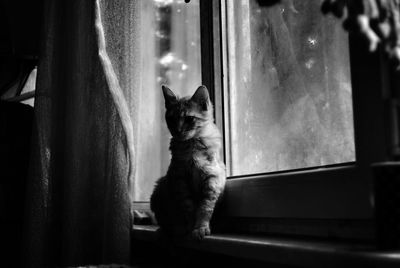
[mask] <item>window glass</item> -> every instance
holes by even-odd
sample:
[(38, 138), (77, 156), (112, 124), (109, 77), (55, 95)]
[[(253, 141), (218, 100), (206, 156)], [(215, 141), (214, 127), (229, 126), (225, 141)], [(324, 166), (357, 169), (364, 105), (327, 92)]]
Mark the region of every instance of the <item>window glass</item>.
[[(20, 73), (18, 79), (13, 81), (12, 85), (5, 85), (9, 87), (0, 97), (1, 100), (12, 101), (17, 101), (30, 106), (34, 107), (34, 92), (36, 88), (37, 67), (29, 66), (33, 63), (26, 62), (22, 62), (20, 66), (19, 65)], [(26, 95), (21, 99), (20, 95)]]
[[(36, 66), (31, 72), (28, 77), (26, 82), (21, 92), (21, 95), (35, 91), (36, 87), (37, 68)], [(33, 107), (34, 105), (34, 97), (21, 101), (21, 103), (27, 104)]]
[(228, 81), (225, 92), (228, 144), (227, 149), (229, 175), (238, 175), (270, 172), (350, 162), (355, 160), (351, 90), (348, 43), (348, 38), (341, 26), (334, 18), (323, 16), (320, 11), (321, 1), (286, 0), (277, 5), (267, 7), (259, 5), (259, 0), (242, 0), (238, 1), (226, 1), (225, 12), (226, 51)]
[(136, 151), (137, 166), (136, 173), (135, 201), (148, 201), (153, 189), (155, 181), (166, 173), (170, 160), (169, 143), (170, 135), (164, 119), (164, 101), (161, 86), (163, 84), (167, 85), (179, 95), (184, 96), (192, 94), (201, 83), (199, 0), (193, 0), (187, 3), (182, 0), (149, 0), (141, 1), (141, 32), (140, 36), (142, 47), (141, 59), (142, 64), (141, 81), (141, 89), (138, 97), (140, 103), (138, 111), (139, 124)]

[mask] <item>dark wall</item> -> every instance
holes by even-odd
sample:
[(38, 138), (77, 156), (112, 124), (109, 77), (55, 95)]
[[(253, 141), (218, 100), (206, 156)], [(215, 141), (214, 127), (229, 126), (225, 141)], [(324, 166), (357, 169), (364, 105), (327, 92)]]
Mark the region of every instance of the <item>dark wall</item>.
[(39, 51), (39, 47), (40, 27), (42, 19), (43, 0), (0, 0), (0, 56), (7, 56), (13, 55), (20, 56), (37, 56)]
[(20, 258), (23, 222), (24, 216), (25, 194), (26, 183), (29, 165), (31, 136), (32, 130), (33, 107), (19, 103), (0, 102), (0, 235), (1, 239), (0, 250), (1, 267), (19, 267), (18, 262)]
[(0, 0), (0, 96), (11, 87), (16, 84), (24, 77), (29, 74), (32, 69), (36, 64), (39, 54), (43, 8), (43, 0)]

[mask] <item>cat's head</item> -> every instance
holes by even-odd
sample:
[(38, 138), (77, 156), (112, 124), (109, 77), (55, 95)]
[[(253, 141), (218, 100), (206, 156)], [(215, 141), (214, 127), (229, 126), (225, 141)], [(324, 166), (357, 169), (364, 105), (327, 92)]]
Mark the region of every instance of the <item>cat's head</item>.
[(165, 102), (166, 112), (165, 116), (168, 128), (173, 137), (180, 140), (187, 140), (198, 136), (204, 126), (213, 121), (213, 110), (207, 88), (201, 85), (191, 97), (187, 97), (179, 98), (172, 90), (165, 86), (162, 86)]

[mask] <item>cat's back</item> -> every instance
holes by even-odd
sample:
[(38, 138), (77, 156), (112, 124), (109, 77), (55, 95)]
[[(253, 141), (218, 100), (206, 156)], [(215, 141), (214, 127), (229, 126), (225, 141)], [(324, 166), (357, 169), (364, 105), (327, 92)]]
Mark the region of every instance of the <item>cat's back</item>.
[(150, 202), (151, 210), (155, 212), (158, 211), (162, 210), (162, 201), (169, 197), (167, 193), (168, 189), (167, 180), (167, 176), (164, 176), (157, 180), (152, 194), (150, 198)]

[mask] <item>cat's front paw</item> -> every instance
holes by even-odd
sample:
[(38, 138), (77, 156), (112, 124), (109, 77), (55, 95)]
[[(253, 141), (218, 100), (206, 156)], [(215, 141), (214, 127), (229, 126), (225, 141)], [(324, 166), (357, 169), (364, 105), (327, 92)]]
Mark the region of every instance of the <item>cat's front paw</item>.
[(201, 240), (206, 236), (211, 234), (211, 231), (209, 226), (207, 225), (208, 226), (203, 226), (196, 228), (192, 231), (192, 236), (196, 239)]

